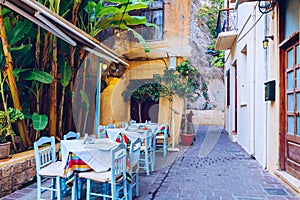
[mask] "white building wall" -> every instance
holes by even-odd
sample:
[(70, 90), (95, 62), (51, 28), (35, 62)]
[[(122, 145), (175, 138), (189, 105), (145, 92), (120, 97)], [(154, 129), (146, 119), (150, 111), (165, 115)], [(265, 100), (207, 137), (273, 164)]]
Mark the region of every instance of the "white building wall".
[[(225, 70), (230, 69), (230, 105), (226, 110), (226, 129), (230, 134), (234, 127), (234, 72), (235, 68), (232, 63), (236, 63), (237, 75), (237, 129), (237, 134), (238, 142), (248, 153), (253, 155), (263, 167), (274, 170), (278, 167), (279, 115), (279, 99), (274, 102), (265, 101), (265, 82), (272, 80), (276, 80), (276, 88), (278, 93), (279, 73), (278, 52), (274, 52), (275, 47), (271, 45), (276, 41), (269, 40), (269, 46), (267, 50), (263, 49), (262, 42), (265, 36), (275, 34), (277, 26), (274, 26), (274, 13), (264, 14), (260, 13), (257, 6), (257, 2), (239, 4), (238, 11), (238, 30), (239, 34), (236, 42), (230, 50), (226, 52), (226, 57)], [(276, 98), (280, 97), (277, 92)]]

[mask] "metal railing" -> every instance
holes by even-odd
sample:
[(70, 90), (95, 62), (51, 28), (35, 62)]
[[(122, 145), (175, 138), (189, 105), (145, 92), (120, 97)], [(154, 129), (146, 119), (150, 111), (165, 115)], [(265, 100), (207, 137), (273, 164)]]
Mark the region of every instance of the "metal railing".
[(217, 37), (219, 33), (224, 32), (235, 30), (237, 30), (237, 10), (235, 10), (232, 8), (227, 8), (225, 9), (220, 9), (218, 14), (217, 27), (216, 26), (217, 33)]

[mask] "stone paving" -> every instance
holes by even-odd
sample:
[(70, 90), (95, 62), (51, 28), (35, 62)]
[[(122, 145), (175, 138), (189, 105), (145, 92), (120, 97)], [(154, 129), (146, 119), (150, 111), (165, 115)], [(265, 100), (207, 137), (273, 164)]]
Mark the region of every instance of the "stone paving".
[[(220, 127), (196, 127), (197, 133), (196, 140), (191, 147), (180, 147), (180, 152), (168, 152), (167, 158), (163, 158), (158, 152), (157, 157), (156, 169), (149, 177), (142, 173), (140, 175), (140, 196), (133, 199), (137, 200), (184, 200), (188, 199), (199, 200), (287, 200), (296, 200), (300, 199), (290, 190), (275, 177), (271, 175), (258, 164), (258, 162), (249, 155), (236, 143), (232, 143), (229, 139), (225, 131)], [(36, 199), (36, 184), (31, 185), (15, 192), (1, 199), (4, 200), (16, 200), (14, 199), (29, 200)], [(65, 199), (71, 199), (68, 195)]]

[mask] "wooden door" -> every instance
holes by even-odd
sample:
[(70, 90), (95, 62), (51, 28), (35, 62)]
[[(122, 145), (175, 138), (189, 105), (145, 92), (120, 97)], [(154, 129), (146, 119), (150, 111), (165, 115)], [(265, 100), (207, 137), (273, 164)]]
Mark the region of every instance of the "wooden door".
[(294, 39), (287, 43), (286, 42), (285, 48), (281, 49), (282, 54), (281, 58), (285, 58), (281, 63), (283, 66), (283, 70), (284, 78), (285, 86), (284, 91), (280, 94), (284, 95), (284, 106), (285, 108), (283, 113), (284, 117), (283, 122), (284, 132), (281, 136), (281, 155), (283, 158), (281, 156), (281, 167), (285, 169), (287, 172), (300, 179), (300, 54), (299, 37), (295, 37), (299, 39)]

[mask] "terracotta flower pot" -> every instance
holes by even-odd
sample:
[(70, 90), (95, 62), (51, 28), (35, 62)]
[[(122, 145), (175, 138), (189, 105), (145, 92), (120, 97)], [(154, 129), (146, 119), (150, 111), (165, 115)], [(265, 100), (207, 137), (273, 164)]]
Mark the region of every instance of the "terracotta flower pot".
[(0, 143), (0, 159), (4, 159), (9, 157), (10, 151), (10, 146), (11, 142), (8, 142), (4, 143)]
[(192, 143), (194, 139), (194, 136), (196, 135), (192, 134), (188, 134), (182, 133), (181, 136), (181, 140), (183, 145), (186, 146), (190, 146)]

